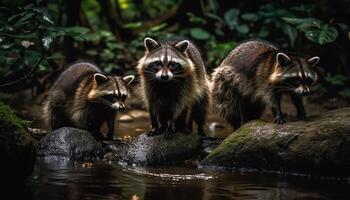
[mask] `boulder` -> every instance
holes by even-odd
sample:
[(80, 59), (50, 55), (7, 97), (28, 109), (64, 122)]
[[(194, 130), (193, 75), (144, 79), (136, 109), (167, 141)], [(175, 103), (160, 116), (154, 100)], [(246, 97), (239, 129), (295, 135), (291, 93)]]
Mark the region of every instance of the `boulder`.
[(298, 173), (319, 176), (326, 176), (350, 178), (350, 108), (344, 108), (327, 112), (317, 116), (311, 117), (310, 121), (287, 122), (284, 126), (260, 121), (253, 121), (246, 124), (226, 138), (222, 143), (200, 162), (200, 167), (218, 168), (226, 168), (264, 170), (289, 173)]
[(11, 182), (16, 183), (24, 182), (25, 179), (32, 173), (34, 166), (36, 155), (35, 141), (29, 133), (26, 128), (28, 124), (26, 121), (19, 119), (9, 107), (0, 102), (0, 158), (1, 162), (0, 167), (0, 174), (1, 180), (7, 183)]
[(115, 162), (123, 162), (130, 165), (149, 166), (171, 164), (182, 162), (192, 157), (198, 153), (201, 147), (200, 139), (196, 134), (192, 134), (176, 133), (171, 140), (165, 139), (163, 135), (148, 137), (145, 133), (138, 136), (127, 145), (121, 145), (119, 144), (115, 145), (111, 145), (114, 147), (109, 147), (109, 149), (112, 153), (110, 159)]
[(43, 138), (40, 142), (38, 149), (38, 156), (47, 159), (64, 159), (72, 161), (92, 160), (99, 157), (102, 152), (101, 143), (97, 142), (90, 132), (83, 130), (75, 128), (69, 127), (64, 127), (57, 129)]

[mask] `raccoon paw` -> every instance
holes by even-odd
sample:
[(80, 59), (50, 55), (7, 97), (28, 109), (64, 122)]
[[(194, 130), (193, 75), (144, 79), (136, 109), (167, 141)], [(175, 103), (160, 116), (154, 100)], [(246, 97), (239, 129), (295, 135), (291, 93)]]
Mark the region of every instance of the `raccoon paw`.
[(282, 125), (281, 124), (287, 123), (286, 122), (286, 120), (284, 116), (283, 115), (282, 113), (281, 115), (277, 115), (275, 118), (274, 123)]
[(167, 128), (163, 134), (164, 134), (164, 138), (168, 140), (170, 140), (173, 136), (175, 132), (175, 131), (170, 128)]
[(146, 134), (148, 137), (152, 136), (157, 135), (159, 131), (158, 130), (157, 128), (153, 128), (146, 133)]
[(309, 118), (305, 115), (298, 115), (297, 118), (297, 120), (308, 121), (309, 121)]

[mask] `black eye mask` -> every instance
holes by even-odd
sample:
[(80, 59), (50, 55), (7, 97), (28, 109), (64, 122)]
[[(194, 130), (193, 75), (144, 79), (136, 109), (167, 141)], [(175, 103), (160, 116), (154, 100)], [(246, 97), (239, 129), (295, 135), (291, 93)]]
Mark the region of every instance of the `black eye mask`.
[(149, 67), (147, 68), (158, 69), (162, 66), (162, 63), (159, 61), (156, 61), (151, 63), (147, 66)]
[(104, 95), (102, 98), (112, 103), (116, 102), (117, 100), (117, 98), (115, 94), (107, 94), (109, 95)]
[(285, 82), (294, 86), (296, 86), (300, 85), (301, 81), (299, 77), (292, 77), (287, 79), (283, 82)]

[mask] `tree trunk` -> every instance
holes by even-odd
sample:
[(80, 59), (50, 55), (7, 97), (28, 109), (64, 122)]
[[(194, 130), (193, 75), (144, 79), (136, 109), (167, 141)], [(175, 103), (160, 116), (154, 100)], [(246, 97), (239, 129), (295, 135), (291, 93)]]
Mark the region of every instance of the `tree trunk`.
[[(67, 1), (66, 7), (67, 15), (67, 21), (66, 26), (68, 27), (75, 26), (77, 25), (79, 21), (79, 17), (81, 4), (81, 0), (73, 0), (71, 1)], [(78, 54), (78, 50), (75, 48), (74, 47), (74, 39), (70, 37), (65, 37), (64, 41), (65, 51), (66, 60), (68, 63), (73, 62), (77, 59)]]

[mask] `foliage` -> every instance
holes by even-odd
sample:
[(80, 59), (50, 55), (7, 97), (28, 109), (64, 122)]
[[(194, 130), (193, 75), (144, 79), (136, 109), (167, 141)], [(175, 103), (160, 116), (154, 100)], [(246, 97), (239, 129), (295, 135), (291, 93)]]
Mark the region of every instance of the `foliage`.
[(322, 45), (325, 44), (333, 42), (337, 38), (338, 34), (338, 33), (337, 29), (333, 26), (328, 24), (323, 24), (321, 21), (314, 18), (282, 18), (282, 19), (291, 24), (296, 26), (297, 29), (303, 32), (308, 39), (314, 42)]
[[(10, 17), (4, 16), (8, 20), (0, 20), (0, 65), (3, 66), (0, 70), (1, 76), (2, 79), (9, 76), (13, 75), (17, 78), (16, 74), (19, 71), (28, 71), (30, 67), (35, 65), (42, 60), (39, 58), (46, 55), (47, 51), (51, 49), (52, 45), (63, 36), (67, 35), (79, 41), (83, 40), (82, 34), (86, 33), (88, 29), (81, 27), (59, 27), (55, 26), (46, 8), (39, 7), (32, 4), (30, 4), (23, 7), (19, 7), (12, 11)], [(44, 72), (47, 68), (47, 62), (45, 61), (40, 64), (40, 70)], [(56, 57), (47, 57), (47, 59), (52, 59)]]
[[(257, 1), (253, 2), (249, 1), (197, 0), (192, 1), (176, 0), (149, 0), (139, 1), (117, 0), (98, 1), (90, 0), (65, 1), (59, 0), (40, 1), (27, 5), (21, 1), (15, 1), (5, 0), (0, 9), (4, 11), (0, 15), (0, 58), (0, 84), (17, 78), (24, 74), (40, 60), (41, 54), (45, 56), (34, 76), (26, 86), (37, 86), (41, 84), (50, 84), (65, 65), (78, 59), (89, 60), (101, 66), (105, 72), (119, 74), (134, 74), (138, 59), (144, 54), (143, 38), (149, 36), (161, 39), (172, 37), (187, 37), (195, 41), (201, 48), (209, 72), (215, 68), (236, 45), (241, 41), (252, 38), (261, 38), (272, 42), (287, 50), (292, 50), (309, 55), (318, 54), (321, 58), (324, 78), (321, 78), (323, 89), (331, 88), (337, 91), (335, 95), (348, 98), (349, 91), (343, 88), (350, 82), (342, 79), (340, 74), (350, 75), (346, 68), (349, 62), (347, 58), (349, 48), (349, 29), (346, 23), (349, 0), (329, 2), (300, 1)], [(74, 12), (68, 11), (75, 8)], [(330, 52), (334, 52), (331, 58)]]

